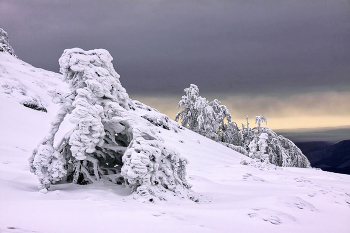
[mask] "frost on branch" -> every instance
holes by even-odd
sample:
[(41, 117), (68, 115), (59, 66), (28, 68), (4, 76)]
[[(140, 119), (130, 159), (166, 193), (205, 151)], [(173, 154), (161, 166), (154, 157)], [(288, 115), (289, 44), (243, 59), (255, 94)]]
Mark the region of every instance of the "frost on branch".
[[(296, 145), (288, 139), (278, 135), (267, 127), (262, 127), (261, 123), (267, 123), (266, 117), (262, 115), (255, 117), (255, 123), (259, 126), (254, 128), (250, 128), (248, 116), (246, 118), (247, 122), (246, 127), (243, 123), (241, 130), (233, 120), (231, 123), (231, 116), (227, 108), (217, 100), (209, 102), (204, 98), (199, 95), (199, 90), (196, 85), (192, 84), (184, 90), (185, 94), (178, 104), (178, 108), (182, 108), (177, 114), (175, 120), (180, 121), (183, 126), (191, 130), (216, 141), (236, 151), (253, 159), (254, 166), (258, 165), (264, 167), (271, 164), (283, 167), (310, 167), (310, 163), (306, 157)], [(247, 162), (242, 163), (247, 164)]]
[(14, 52), (13, 48), (10, 46), (9, 41), (8, 35), (6, 31), (1, 28), (0, 29), (0, 52), (5, 52), (10, 54), (14, 56), (15, 57), (17, 57)]
[(290, 140), (286, 138), (281, 135), (278, 135), (270, 129), (266, 127), (256, 127), (251, 130), (255, 133), (249, 144), (249, 154), (248, 156), (263, 163), (270, 163), (282, 167), (297, 167), (306, 168), (310, 167), (310, 163), (307, 158), (297, 146)]
[[(70, 93), (64, 94), (53, 91), (51, 95), (55, 103), (60, 103), (60, 109), (52, 125), (51, 130), (47, 136), (34, 152), (30, 160), (31, 171), (37, 175), (41, 184), (41, 189), (45, 191), (53, 184), (61, 180), (65, 180), (80, 184), (87, 184), (106, 179), (117, 184), (124, 184), (130, 187), (138, 195), (134, 197), (143, 197), (150, 201), (154, 201), (154, 197), (165, 199), (164, 193), (170, 191), (175, 195), (186, 196), (191, 199), (196, 200), (190, 190), (190, 186), (185, 179), (187, 160), (180, 155), (176, 150), (167, 146), (157, 134), (157, 128), (149, 122), (169, 128), (174, 127), (165, 115), (152, 110), (153, 115), (144, 115), (140, 117), (137, 110), (148, 107), (138, 102), (132, 102), (126, 91), (122, 86), (119, 80), (119, 76), (113, 68), (111, 55), (105, 50), (101, 49), (86, 51), (77, 48), (65, 50), (59, 61), (60, 69), (64, 76), (64, 80), (70, 85)], [(61, 123), (67, 115), (75, 127), (69, 131), (56, 148), (53, 147), (53, 141)]]

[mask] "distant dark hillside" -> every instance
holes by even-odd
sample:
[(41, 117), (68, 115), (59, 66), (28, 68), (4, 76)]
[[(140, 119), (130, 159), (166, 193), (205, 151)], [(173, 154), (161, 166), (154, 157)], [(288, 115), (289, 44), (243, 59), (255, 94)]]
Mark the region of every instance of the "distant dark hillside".
[(283, 130), (276, 130), (275, 132), (293, 141), (294, 142), (307, 142), (305, 143), (314, 142), (318, 143), (321, 142), (329, 142), (333, 144), (341, 141), (349, 139), (350, 131), (350, 126), (346, 126), (342, 127), (333, 127), (313, 129), (305, 129)]
[(345, 140), (332, 145), (331, 143), (322, 141), (302, 142), (294, 142), (303, 152), (307, 157), (311, 163), (312, 167), (321, 168), (322, 170), (340, 173), (346, 174), (350, 174), (350, 140)]

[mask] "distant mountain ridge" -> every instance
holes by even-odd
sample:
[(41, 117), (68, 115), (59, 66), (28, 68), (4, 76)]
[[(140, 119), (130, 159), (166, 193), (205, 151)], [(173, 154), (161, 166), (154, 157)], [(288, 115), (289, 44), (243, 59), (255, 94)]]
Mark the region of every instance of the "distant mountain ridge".
[(311, 163), (312, 167), (320, 168), (323, 170), (333, 172), (346, 174), (350, 174), (350, 140), (344, 140), (332, 145), (331, 143), (322, 141), (320, 142), (297, 142), (295, 143), (303, 152), (307, 157)]

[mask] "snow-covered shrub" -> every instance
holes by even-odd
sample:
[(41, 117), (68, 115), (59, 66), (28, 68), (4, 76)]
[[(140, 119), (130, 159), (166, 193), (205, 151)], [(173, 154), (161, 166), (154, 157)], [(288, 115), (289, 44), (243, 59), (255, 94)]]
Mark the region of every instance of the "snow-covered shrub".
[(181, 121), (181, 125), (187, 128), (204, 136), (212, 139), (218, 142), (220, 131), (224, 128), (225, 120), (229, 122), (231, 121), (231, 116), (226, 106), (221, 105), (220, 101), (216, 100), (209, 102), (204, 98), (199, 95), (199, 90), (197, 86), (192, 83), (189, 88), (184, 89), (185, 94), (180, 101), (177, 108), (184, 108), (176, 114), (175, 121)]
[[(120, 76), (116, 73), (111, 62), (112, 58), (108, 51), (101, 49), (86, 51), (76, 48), (65, 50), (59, 61), (60, 69), (64, 76), (64, 80), (69, 84), (71, 93), (65, 94), (52, 91), (53, 102), (60, 103), (60, 109), (52, 125), (50, 133), (37, 148), (30, 159), (31, 171), (37, 175), (41, 184), (41, 188), (44, 192), (54, 183), (61, 180), (65, 180), (80, 184), (92, 183), (104, 178), (119, 184), (123, 183), (131, 187), (133, 191), (137, 193), (136, 198), (141, 196), (151, 201), (156, 197), (164, 199), (163, 193), (169, 191), (176, 195), (187, 196), (192, 199), (196, 199), (189, 189), (191, 186), (185, 181), (187, 160), (180, 155), (176, 150), (165, 145), (162, 138), (158, 136), (156, 127), (136, 113), (137, 104), (133, 103), (119, 81)], [(69, 119), (75, 126), (62, 140), (56, 148), (53, 147), (53, 141), (60, 125), (68, 113)]]
[(0, 29), (0, 52), (5, 52), (10, 54), (16, 57), (17, 57), (14, 52), (13, 48), (10, 46), (9, 41), (8, 35), (6, 31), (1, 28)]

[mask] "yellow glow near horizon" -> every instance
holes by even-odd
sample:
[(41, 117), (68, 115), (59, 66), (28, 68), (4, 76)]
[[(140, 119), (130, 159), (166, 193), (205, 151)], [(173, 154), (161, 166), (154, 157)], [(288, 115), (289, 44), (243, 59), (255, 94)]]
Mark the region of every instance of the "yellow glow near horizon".
[[(265, 96), (237, 96), (218, 94), (217, 96), (213, 95), (209, 95), (210, 98), (204, 95), (209, 101), (215, 98), (219, 99), (222, 103), (227, 106), (232, 116), (232, 120), (236, 122), (240, 127), (242, 123), (246, 124), (245, 116), (249, 115), (249, 122), (251, 127), (255, 127), (255, 115), (264, 115), (268, 122), (267, 126), (273, 130), (282, 129), (318, 128), (350, 126), (350, 92), (344, 92), (340, 93), (336, 92), (319, 92), (317, 93), (308, 93), (289, 96), (281, 96), (277, 97)], [(177, 106), (181, 96), (161, 96), (139, 95), (131, 95), (131, 99), (136, 99), (156, 109), (174, 119), (178, 111)]]

